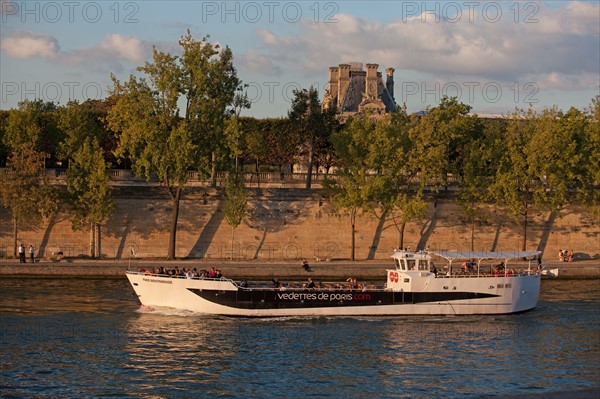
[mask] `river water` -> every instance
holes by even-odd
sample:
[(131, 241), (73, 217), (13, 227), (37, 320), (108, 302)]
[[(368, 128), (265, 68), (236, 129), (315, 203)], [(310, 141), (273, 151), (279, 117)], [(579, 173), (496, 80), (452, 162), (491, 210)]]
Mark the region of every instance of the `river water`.
[(186, 312), (163, 310), (153, 311), (142, 309), (125, 279), (5, 279), (0, 280), (0, 338), (1, 368), (0, 397), (7, 398), (368, 398), (445, 398), (539, 394), (557, 391), (576, 391), (598, 387), (600, 379), (600, 280), (544, 280), (537, 309), (522, 314), (502, 316), (348, 318), (297, 318), (255, 319), (208, 317)]

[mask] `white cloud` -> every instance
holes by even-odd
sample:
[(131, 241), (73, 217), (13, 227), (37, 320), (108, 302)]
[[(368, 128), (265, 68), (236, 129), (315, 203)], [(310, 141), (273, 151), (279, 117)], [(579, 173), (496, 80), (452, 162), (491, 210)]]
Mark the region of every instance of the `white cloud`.
[(134, 37), (118, 34), (111, 34), (98, 45), (97, 48), (108, 54), (113, 54), (122, 59), (138, 63), (143, 62), (148, 54), (144, 45), (140, 39)]
[(257, 32), (261, 45), (258, 53), (283, 70), (303, 71), (306, 75), (327, 77), (327, 66), (349, 61), (375, 62), (384, 67), (395, 67), (398, 71), (398, 81), (408, 72), (424, 73), (435, 79), (448, 81), (454, 79), (509, 82), (540, 80), (540, 87), (578, 88), (591, 82), (597, 87), (600, 50), (600, 3), (569, 2), (557, 8), (535, 2), (539, 8), (534, 14), (522, 9), (518, 22), (510, 9), (506, 10), (499, 21), (491, 22), (480, 15), (471, 21), (465, 14), (459, 22), (437, 22), (429, 15), (426, 24), (419, 18), (404, 18), (385, 24), (345, 14), (336, 15), (338, 23), (314, 23), (308, 19), (299, 24), (299, 33), (283, 35), (264, 30)]
[(537, 84), (541, 90), (547, 89), (570, 90), (584, 90), (596, 87), (596, 88), (600, 89), (600, 76), (596, 73), (588, 73), (574, 74), (554, 72), (551, 72), (535, 76), (535, 80), (532, 76), (531, 80)]
[(84, 47), (63, 53), (61, 59), (65, 63), (72, 66), (81, 65), (90, 65), (96, 69), (105, 69), (109, 70), (116, 69), (118, 72), (124, 68), (123, 63), (132, 63), (135, 65), (140, 65), (151, 56), (151, 45), (137, 38), (130, 36), (118, 34), (110, 34), (100, 42), (90, 47)]
[(140, 66), (151, 54), (151, 45), (135, 37), (118, 34), (111, 34), (107, 36), (100, 42), (90, 47), (84, 47), (67, 51), (61, 51), (57, 38), (50, 36), (30, 32), (18, 31), (4, 38), (0, 44), (1, 49), (9, 58), (26, 60), (35, 57), (40, 57), (71, 66), (85, 65), (97, 70), (105, 71), (110, 70), (120, 71), (124, 69), (123, 63), (132, 63)]
[(57, 57), (60, 51), (60, 47), (57, 40), (53, 36), (39, 34), (31, 32), (18, 31), (9, 36), (4, 38), (0, 44), (1, 49), (9, 58), (23, 59), (27, 59), (35, 57), (40, 57), (49, 59), (53, 59)]
[(67, 51), (62, 51), (57, 38), (47, 35), (21, 31), (16, 31), (2, 40), (0, 44), (1, 49), (9, 58), (18, 59), (29, 59), (35, 57), (41, 57), (55, 62), (73, 67), (84, 65), (103, 72), (112, 71), (118, 72), (124, 70), (126, 64), (140, 65), (151, 56), (151, 45), (135, 37), (119, 34), (111, 34), (107, 36), (100, 42), (88, 47), (83, 47)]
[(236, 56), (235, 63), (238, 69), (242, 69), (246, 72), (257, 73), (264, 74), (268, 76), (279, 75), (281, 74), (281, 70), (273, 65), (272, 61), (267, 57), (253, 50), (250, 50), (240, 56)]

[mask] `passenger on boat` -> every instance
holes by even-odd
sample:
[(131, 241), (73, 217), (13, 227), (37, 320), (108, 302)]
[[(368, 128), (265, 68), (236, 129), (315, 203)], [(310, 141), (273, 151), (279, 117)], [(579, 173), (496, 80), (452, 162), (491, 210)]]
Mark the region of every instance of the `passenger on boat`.
[(475, 261), (474, 259), (467, 263), (467, 268), (470, 273), (473, 272), (474, 272), (475, 266)]
[(349, 283), (351, 289), (358, 289), (359, 287), (359, 286), (356, 279), (351, 277), (346, 280), (346, 281), (350, 283), (350, 285)]
[(306, 287), (306, 288), (313, 289), (315, 288), (315, 285), (314, 281), (310, 278), (308, 278), (308, 283)]
[(247, 288), (248, 287), (248, 283), (246, 279), (242, 279), (239, 284), (239, 287), (243, 288)]
[(434, 264), (433, 262), (431, 263), (430, 272), (433, 273), (436, 277), (437, 275), (437, 269)]
[(475, 261), (473, 260), (469, 261), (465, 261), (461, 266), (461, 271), (463, 271), (465, 273), (470, 273), (474, 272)]
[(501, 263), (495, 266), (494, 269), (494, 275), (497, 276), (504, 274), (505, 266), (503, 262), (501, 262)]

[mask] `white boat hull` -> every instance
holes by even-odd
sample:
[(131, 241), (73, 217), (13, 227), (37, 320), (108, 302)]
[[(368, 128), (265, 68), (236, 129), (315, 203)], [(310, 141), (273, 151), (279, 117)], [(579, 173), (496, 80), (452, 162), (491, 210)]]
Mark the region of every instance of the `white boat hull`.
[[(540, 291), (540, 274), (525, 274), (512, 276), (460, 277), (435, 277), (432, 273), (418, 278), (418, 287), (412, 287), (410, 292), (405, 290), (397, 291), (370, 290), (358, 291), (331, 289), (295, 289), (284, 291), (264, 288), (254, 289), (240, 288), (230, 280), (194, 279), (152, 275), (128, 271), (127, 276), (141, 303), (151, 307), (167, 307), (201, 313), (233, 316), (254, 317), (311, 316), (455, 315), (486, 314), (506, 314), (526, 311), (536, 307)], [(407, 273), (401, 276), (411, 276)]]

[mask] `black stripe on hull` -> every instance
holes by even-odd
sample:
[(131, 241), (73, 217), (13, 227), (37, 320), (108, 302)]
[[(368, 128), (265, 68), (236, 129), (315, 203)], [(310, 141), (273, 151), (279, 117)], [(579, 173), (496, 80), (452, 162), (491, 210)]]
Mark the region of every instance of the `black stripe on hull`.
[(309, 308), (363, 306), (394, 305), (429, 303), (433, 303), (497, 297), (498, 295), (482, 293), (466, 292), (434, 292), (430, 293), (416, 292), (364, 291), (351, 291), (347, 290), (335, 291), (306, 290), (300, 291), (252, 290), (225, 291), (213, 290), (188, 289), (193, 293), (210, 302), (237, 309), (284, 309)]

